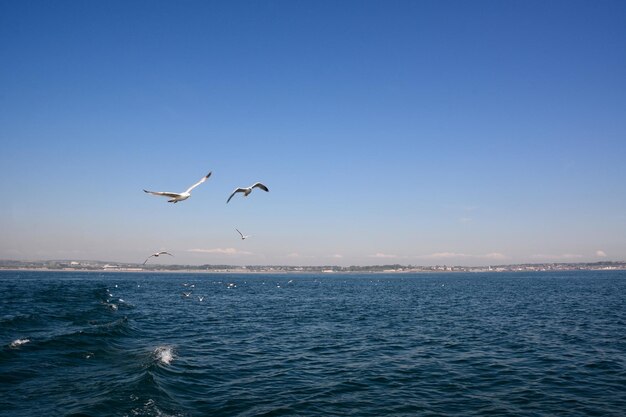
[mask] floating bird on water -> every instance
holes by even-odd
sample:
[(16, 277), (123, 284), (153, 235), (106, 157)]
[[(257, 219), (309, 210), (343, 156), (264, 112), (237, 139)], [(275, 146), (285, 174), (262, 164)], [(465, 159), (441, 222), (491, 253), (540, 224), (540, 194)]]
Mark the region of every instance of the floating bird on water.
[(238, 229), (234, 229), (240, 234), (242, 240), (246, 240), (244, 239), (251, 237), (251, 235), (243, 235)]
[(164, 255), (166, 254), (172, 256), (174, 256), (170, 253), (165, 251), (162, 251), (154, 253), (147, 258), (146, 259), (143, 263), (144, 266), (150, 258), (153, 257), (159, 257), (160, 255)]
[(240, 192), (244, 193), (244, 197), (246, 197), (251, 193), (254, 188), (259, 188), (267, 192), (269, 192), (269, 190), (266, 186), (259, 182), (258, 182), (247, 188), (239, 188), (235, 189), (228, 199), (227, 202), (228, 203), (236, 193)]
[(212, 172), (210, 172), (198, 182), (190, 187), (185, 191), (181, 193), (166, 192), (150, 191), (144, 189), (144, 192), (159, 196), (163, 196), (171, 198), (168, 202), (176, 203), (187, 199), (191, 196), (191, 192), (194, 188), (198, 186), (204, 182), (210, 177)]

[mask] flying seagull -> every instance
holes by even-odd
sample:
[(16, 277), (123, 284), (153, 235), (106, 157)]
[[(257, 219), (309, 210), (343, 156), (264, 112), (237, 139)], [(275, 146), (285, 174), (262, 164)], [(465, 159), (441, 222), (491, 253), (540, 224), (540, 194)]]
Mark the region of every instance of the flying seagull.
[(165, 251), (162, 251), (154, 253), (147, 258), (146, 259), (143, 264), (144, 265), (146, 264), (148, 260), (152, 257), (159, 257), (160, 255), (164, 255), (166, 254), (172, 256), (174, 256), (170, 253)]
[(163, 196), (171, 198), (168, 202), (178, 203), (177, 202), (185, 200), (189, 198), (193, 189), (198, 186), (204, 182), (210, 177), (212, 172), (210, 172), (205, 176), (198, 182), (190, 187), (185, 191), (181, 193), (166, 192), (150, 191), (144, 189), (144, 192), (159, 196)]
[(269, 190), (266, 186), (259, 182), (258, 182), (253, 185), (249, 187), (245, 188), (239, 188), (235, 189), (228, 199), (227, 202), (228, 203), (236, 193), (240, 192), (244, 192), (244, 197), (246, 197), (251, 193), (253, 189), (258, 187), (259, 188), (267, 192), (269, 192)]
[(243, 235), (238, 229), (234, 229), (240, 234), (242, 240), (246, 240), (244, 239), (251, 237), (251, 235)]

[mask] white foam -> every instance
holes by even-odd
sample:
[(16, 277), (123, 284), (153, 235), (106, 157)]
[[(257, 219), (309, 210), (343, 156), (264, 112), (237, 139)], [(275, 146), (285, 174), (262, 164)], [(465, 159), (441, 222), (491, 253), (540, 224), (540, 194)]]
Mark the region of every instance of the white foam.
[(160, 346), (155, 349), (154, 354), (157, 360), (164, 364), (168, 365), (173, 361), (174, 357), (173, 347), (169, 346)]
[(10, 347), (12, 348), (16, 348), (22, 345), (30, 342), (30, 339), (17, 339), (12, 342), (11, 341)]

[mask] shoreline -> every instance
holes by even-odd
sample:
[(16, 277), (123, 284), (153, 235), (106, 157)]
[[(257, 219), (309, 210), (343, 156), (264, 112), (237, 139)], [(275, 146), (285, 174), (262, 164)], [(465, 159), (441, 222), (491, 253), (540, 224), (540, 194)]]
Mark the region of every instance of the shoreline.
[(109, 274), (114, 273), (132, 273), (139, 274), (143, 273), (156, 274), (224, 274), (233, 275), (237, 274), (256, 275), (268, 274), (279, 275), (304, 275), (308, 274), (323, 275), (348, 275), (367, 274), (378, 275), (391, 274), (395, 275), (400, 274), (448, 274), (471, 273), (504, 273), (559, 272), (592, 271), (600, 272), (619, 271), (626, 271), (626, 266), (614, 266), (616, 267), (594, 268), (571, 268), (535, 269), (530, 268), (526, 269), (506, 269), (502, 268), (494, 269), (481, 269), (480, 267), (454, 270), (417, 270), (413, 269), (393, 270), (335, 271), (337, 270), (315, 271), (273, 270), (208, 270), (182, 269), (169, 270), (165, 269), (157, 270), (147, 270), (130, 268), (128, 269), (121, 268), (117, 269), (110, 268), (106, 269), (74, 269), (70, 268), (64, 269), (38, 268), (0, 267), (0, 272), (4, 271), (11, 272), (38, 272), (103, 273)]

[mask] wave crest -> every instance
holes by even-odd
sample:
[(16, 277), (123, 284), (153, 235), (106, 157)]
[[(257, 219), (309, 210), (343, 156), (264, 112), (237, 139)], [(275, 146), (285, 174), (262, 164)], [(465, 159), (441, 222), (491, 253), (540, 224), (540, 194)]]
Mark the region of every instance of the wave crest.
[(157, 360), (161, 363), (168, 365), (173, 361), (174, 357), (174, 348), (170, 346), (158, 346), (154, 351), (154, 355), (156, 360)]
[(17, 339), (12, 342), (11, 342), (9, 346), (12, 348), (17, 348), (22, 345), (30, 342), (30, 339), (24, 338), (26, 339)]

